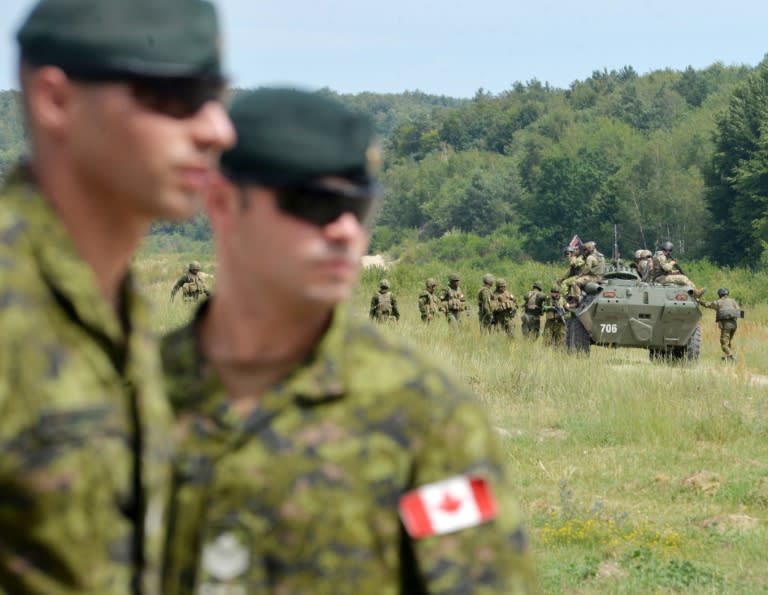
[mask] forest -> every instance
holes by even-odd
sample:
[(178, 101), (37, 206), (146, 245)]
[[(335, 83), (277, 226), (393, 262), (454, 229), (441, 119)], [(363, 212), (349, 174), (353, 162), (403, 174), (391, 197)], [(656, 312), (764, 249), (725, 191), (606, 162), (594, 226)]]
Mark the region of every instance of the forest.
[[(335, 96), (352, 108), (372, 115), (385, 157), (380, 178), (385, 193), (372, 228), (372, 251), (418, 260), (425, 254), (449, 256), (456, 248), (521, 261), (551, 262), (560, 259), (563, 247), (576, 233), (584, 240), (594, 240), (608, 257), (617, 252), (626, 258), (638, 247), (654, 248), (663, 240), (673, 240), (678, 258), (710, 261), (720, 266), (760, 267), (768, 263), (768, 60), (754, 67), (714, 64), (704, 69), (660, 70), (640, 75), (629, 65), (617, 71), (595, 71), (588, 79), (575, 81), (565, 90), (537, 81), (517, 82), (498, 95), (479, 89), (471, 100), (431, 95), (420, 92), (339, 94), (326, 87), (317, 92)], [(24, 152), (25, 135), (17, 91), (0, 91), (0, 178)], [(176, 234), (203, 241), (210, 236), (203, 216), (185, 224), (156, 223), (152, 234)]]

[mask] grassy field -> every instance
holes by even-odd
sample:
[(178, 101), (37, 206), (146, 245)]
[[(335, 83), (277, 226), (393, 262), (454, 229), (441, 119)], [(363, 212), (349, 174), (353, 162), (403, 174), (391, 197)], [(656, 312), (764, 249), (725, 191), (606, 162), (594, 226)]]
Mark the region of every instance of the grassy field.
[[(415, 301), (425, 271), (387, 271), (403, 313), (399, 325), (384, 327), (384, 332), (400, 335), (441, 362), (472, 387), (487, 410), (501, 438), (519, 488), (519, 499), (526, 511), (542, 590), (546, 593), (768, 593), (768, 348), (768, 304), (750, 304), (733, 342), (740, 361), (730, 366), (721, 362), (714, 312), (704, 311), (702, 355), (697, 365), (681, 366), (651, 363), (645, 350), (594, 348), (590, 357), (575, 357), (523, 339), (519, 331), (515, 338), (481, 335), (474, 313), (460, 328), (451, 328), (441, 319), (426, 328), (419, 319)], [(170, 305), (167, 293), (190, 259), (200, 259), (206, 272), (215, 272), (210, 260), (190, 253), (163, 257), (146, 255), (137, 262), (141, 277), (157, 307), (157, 330), (166, 331), (187, 319), (191, 309), (180, 301)], [(534, 278), (551, 279), (554, 269), (532, 264), (527, 271), (506, 277), (513, 292), (525, 292)], [(368, 271), (353, 301), (361, 316), (366, 316), (368, 302), (383, 271)], [(447, 270), (434, 272), (441, 287)], [(476, 286), (465, 289), (472, 304)], [(483, 271), (470, 274), (478, 283)]]

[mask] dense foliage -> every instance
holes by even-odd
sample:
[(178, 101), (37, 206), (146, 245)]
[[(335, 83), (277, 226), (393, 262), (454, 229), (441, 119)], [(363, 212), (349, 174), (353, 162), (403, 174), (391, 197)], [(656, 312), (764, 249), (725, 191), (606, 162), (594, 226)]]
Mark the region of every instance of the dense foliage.
[[(557, 261), (563, 246), (574, 234), (597, 241), (602, 252), (611, 254), (616, 230), (618, 250), (626, 257), (638, 247), (654, 248), (661, 240), (673, 240), (677, 255), (687, 260), (707, 258), (718, 264), (754, 266), (768, 261), (768, 65), (728, 67), (718, 63), (702, 70), (657, 71), (641, 76), (629, 66), (617, 71), (600, 71), (561, 90), (535, 80), (517, 84), (497, 96), (480, 89), (472, 99), (458, 99), (421, 93), (340, 95), (327, 88), (319, 90), (373, 116), (384, 150), (383, 184), (385, 197), (374, 224), (372, 248), (395, 255), (424, 248), (431, 255), (464, 233), (484, 239), (466, 246), (479, 248), (478, 259), (493, 245), (512, 258)], [(0, 176), (23, 149), (24, 137), (16, 92), (1, 92), (0, 97)], [(153, 234), (176, 234), (205, 241), (210, 233), (204, 218), (182, 225), (156, 224)]]

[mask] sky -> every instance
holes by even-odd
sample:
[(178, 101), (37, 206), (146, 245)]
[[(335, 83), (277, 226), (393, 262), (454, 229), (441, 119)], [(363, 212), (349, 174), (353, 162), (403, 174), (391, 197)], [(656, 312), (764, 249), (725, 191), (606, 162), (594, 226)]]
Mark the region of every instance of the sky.
[[(641, 75), (659, 69), (702, 69), (717, 62), (727, 65), (757, 65), (768, 52), (768, 3), (764, 0), (432, 0), (389, 0), (377, 3), (360, 0), (214, 0), (222, 17), (226, 66), (233, 85), (248, 88), (264, 85), (289, 84), (312, 88), (328, 87), (340, 93), (420, 91), (455, 97), (471, 97), (480, 89), (496, 94), (510, 89), (515, 82), (541, 81), (559, 89), (589, 77), (595, 70), (617, 70), (630, 65)], [(0, 89), (17, 88), (15, 31), (33, 4), (32, 0), (0, 0)]]

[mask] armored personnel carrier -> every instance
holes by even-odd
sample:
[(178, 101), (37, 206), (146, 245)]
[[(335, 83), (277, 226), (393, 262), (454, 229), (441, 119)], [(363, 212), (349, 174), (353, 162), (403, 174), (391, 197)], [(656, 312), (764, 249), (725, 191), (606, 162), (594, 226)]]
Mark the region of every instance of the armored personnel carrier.
[(567, 320), (566, 333), (566, 347), (569, 352), (589, 354), (591, 345), (622, 347), (635, 347), (648, 349), (651, 360), (695, 361), (699, 358), (701, 342), (701, 329), (699, 324), (702, 314), (693, 295), (693, 288), (684, 286), (655, 284), (643, 282), (635, 269), (623, 266), (620, 262), (606, 267), (606, 272), (600, 282), (587, 284), (579, 301), (571, 307), (571, 317)]

